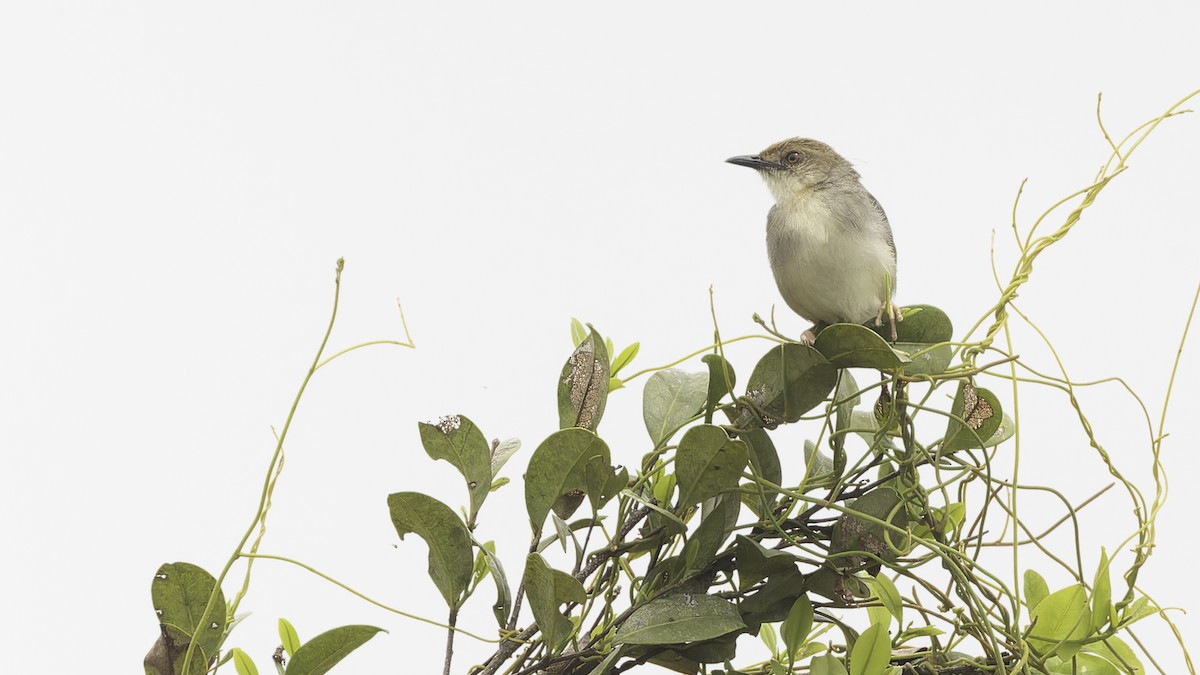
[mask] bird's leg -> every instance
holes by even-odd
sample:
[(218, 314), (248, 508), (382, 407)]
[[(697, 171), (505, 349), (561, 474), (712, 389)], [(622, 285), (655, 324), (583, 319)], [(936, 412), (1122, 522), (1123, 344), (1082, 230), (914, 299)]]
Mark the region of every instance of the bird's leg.
[(889, 319), (891, 341), (895, 342), (898, 336), (897, 333), (896, 323), (903, 320), (903, 316), (898, 305), (894, 304), (889, 301), (884, 301), (879, 308), (875, 321), (875, 326), (883, 326), (885, 313)]
[(811, 347), (815, 342), (816, 337), (815, 330), (817, 326), (816, 324), (803, 332), (799, 339), (800, 344)]

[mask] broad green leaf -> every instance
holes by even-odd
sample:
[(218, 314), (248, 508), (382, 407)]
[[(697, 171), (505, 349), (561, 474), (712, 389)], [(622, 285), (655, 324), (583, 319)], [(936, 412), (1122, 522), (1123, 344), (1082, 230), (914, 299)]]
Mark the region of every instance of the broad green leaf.
[(1081, 651), (1099, 655), (1118, 667), (1119, 672), (1134, 675), (1145, 675), (1145, 669), (1133, 650), (1122, 640), (1116, 636), (1112, 636), (1101, 642), (1094, 642), (1084, 645)]
[(1074, 584), (1048, 595), (1029, 612), (1033, 625), (1029, 635), (1029, 643), (1040, 653), (1047, 656), (1052, 654), (1067, 659), (1074, 655), (1080, 647), (1079, 641), (1091, 634), (1091, 619), (1086, 590), (1081, 584)]
[(794, 568), (797, 558), (789, 552), (767, 548), (755, 540), (739, 534), (736, 538), (736, 563), (740, 589), (744, 591), (753, 586), (763, 579), (781, 572), (790, 568)]
[[(183, 562), (160, 565), (152, 582), (151, 592), (152, 602), (163, 634), (146, 659), (147, 672), (156, 672), (166, 675), (183, 670), (184, 660), (189, 644), (196, 642), (188, 669), (192, 673), (201, 673), (207, 670), (207, 665), (217, 654), (225, 628), (226, 606), (223, 594), (216, 586), (215, 578), (198, 566)], [(213, 601), (207, 612), (204, 611), (215, 591)]]
[(595, 330), (591, 329), (588, 335), (567, 360), (561, 372), (558, 389), (558, 406), (560, 429), (581, 427), (594, 432), (602, 417), (609, 389), (609, 364), (604, 342)]
[(754, 593), (741, 601), (739, 607), (743, 620), (751, 632), (758, 629), (761, 624), (782, 621), (787, 617), (796, 600), (807, 591), (806, 577), (798, 571), (794, 565), (790, 566), (770, 576), (765, 583)]
[(810, 663), (809, 675), (848, 675), (847, 671), (843, 663), (831, 654), (827, 653), (813, 657)]
[(733, 391), (736, 381), (736, 376), (732, 365), (719, 354), (708, 354), (701, 358), (704, 363), (708, 365), (708, 382), (707, 405), (711, 410), (719, 404), (720, 400)]
[(1061, 658), (1057, 656), (1051, 657), (1045, 662), (1048, 672), (1054, 675), (1121, 675), (1127, 671), (1120, 670), (1111, 662), (1099, 656), (1084, 653), (1080, 653), (1071, 658)]
[(1109, 571), (1109, 559), (1103, 548), (1094, 581), (1091, 599), (1092, 625), (1093, 632), (1097, 632), (1110, 621), (1113, 611), (1111, 600), (1111, 583)]
[(850, 675), (883, 675), (891, 655), (891, 647), (886, 625), (874, 624), (865, 630), (855, 642), (850, 652)]
[(806, 466), (805, 481), (802, 485), (805, 491), (833, 484), (838, 478), (835, 473), (835, 467), (834, 460), (828, 455), (817, 449), (816, 445), (812, 441), (805, 439), (803, 452)]
[(687, 373), (677, 369), (667, 369), (653, 374), (646, 383), (643, 395), (643, 419), (652, 442), (657, 447), (664, 443), (683, 425), (703, 410), (708, 394), (709, 387), (708, 372)]
[(424, 540), (428, 547), (428, 573), (450, 608), (458, 607), (471, 580), (473, 559), (470, 535), (464, 523), (454, 511), (441, 502), (425, 494), (414, 492), (400, 492), (389, 495), (387, 500), (392, 521), (401, 539), (408, 533), (415, 533)]
[(643, 595), (652, 595), (661, 588), (674, 583), (685, 577), (686, 573), (687, 562), (684, 555), (674, 555), (660, 559), (646, 574), (640, 590)]
[(683, 658), (700, 663), (721, 663), (733, 659), (736, 655), (736, 644), (739, 633), (735, 632), (721, 636), (689, 644), (675, 649)]
[(807, 595), (802, 595), (794, 603), (787, 617), (781, 625), (781, 636), (788, 650), (789, 660), (796, 658), (807, 641), (814, 619), (814, 612), (812, 604)]
[(817, 350), (795, 343), (788, 343), (773, 348), (759, 360), (750, 377), (745, 396), (740, 399), (735, 426), (741, 430), (758, 426), (773, 428), (779, 424), (795, 422), (804, 414), (825, 400), (836, 383), (837, 371)]
[(574, 631), (574, 624), (558, 608), (565, 602), (583, 603), (586, 599), (585, 592), (580, 582), (570, 575), (550, 567), (540, 555), (532, 552), (527, 558), (525, 573), (525, 588), (531, 610), (546, 641), (551, 650), (556, 652), (566, 641)]
[(884, 339), (870, 329), (857, 324), (840, 323), (826, 327), (817, 337), (814, 346), (828, 361), (832, 365), (838, 368), (869, 368), (882, 371), (892, 371), (904, 365), (907, 360), (892, 349)]
[(892, 580), (886, 576), (885, 572), (881, 571), (874, 578), (871, 585), (881, 604), (896, 621), (898, 626), (903, 626), (903, 603), (899, 592)]
[(1044, 578), (1036, 571), (1032, 569), (1027, 569), (1023, 576), (1023, 602), (1027, 608), (1031, 609), (1036, 606), (1049, 595), (1049, 588)]
[(278, 631), (281, 643), (286, 653), (289, 657), (293, 656), (302, 643), (294, 626), (285, 618), (278, 619)]
[[(930, 305), (911, 305), (903, 308), (904, 320), (897, 324), (897, 343), (911, 343), (932, 344), (950, 341), (953, 336), (953, 326), (948, 316), (941, 310)], [(890, 339), (890, 327), (886, 324), (881, 327), (870, 327), (882, 336), (885, 332)]]
[(582, 428), (567, 428), (554, 433), (541, 443), (531, 456), (525, 475), (525, 494), (527, 510), (534, 531), (540, 530), (551, 508), (561, 496), (579, 490), (582, 495), (586, 489), (586, 467), (595, 457), (607, 464), (611, 459), (607, 445), (592, 432)]
[(286, 667), (286, 675), (322, 675), (330, 670), (349, 654), (380, 632), (387, 632), (377, 627), (365, 625), (347, 625), (327, 631), (302, 644)]
[(942, 446), (942, 452), (951, 452), (964, 449), (984, 447), (987, 443), (1000, 429), (1004, 420), (1003, 411), (997, 397), (987, 389), (977, 388), (967, 382), (962, 382), (959, 387), (954, 402)]
[(675, 644), (715, 638), (745, 627), (736, 606), (724, 599), (711, 595), (680, 593), (657, 598), (636, 609), (618, 630), (615, 639), (617, 644), (637, 644), (656, 645)]
[(680, 441), (676, 454), (676, 477), (678, 482), (680, 507), (687, 507), (731, 489), (736, 488), (749, 459), (749, 450), (744, 442), (730, 438), (722, 427), (711, 425), (698, 425), (688, 429)]
[[(905, 520), (904, 508), (897, 508), (901, 501), (898, 493), (891, 487), (879, 486), (848, 504), (850, 511), (842, 514), (834, 525), (831, 542), (831, 553), (866, 552), (886, 560), (894, 559), (895, 555), (888, 543), (899, 546), (904, 544), (903, 536), (888, 530), (876, 520), (887, 521), (890, 516), (892, 525), (904, 530)], [(842, 557), (835, 559), (834, 564), (840, 566), (851, 566), (855, 561)], [(869, 516), (875, 520), (869, 520), (861, 516)]]
[(258, 675), (258, 670), (252, 659), (241, 648), (233, 648), (231, 651), (231, 658), (234, 664), (235, 669), (238, 675)]
[(629, 478), (627, 469), (623, 468), (618, 472), (600, 457), (594, 457), (585, 467), (585, 491), (593, 511), (597, 511), (628, 486)]
[(894, 349), (902, 354), (909, 360), (901, 369), (902, 373), (910, 377), (923, 374), (934, 375), (943, 373), (948, 369), (953, 357), (954, 349), (948, 344), (941, 344), (934, 346), (922, 343), (898, 342), (893, 345)]
[(719, 549), (736, 526), (741, 504), (736, 494), (724, 494), (704, 504), (711, 507), (706, 509), (698, 527), (688, 538), (685, 548), (685, 557), (689, 574), (703, 570), (714, 560)]
[(782, 482), (782, 470), (777, 451), (767, 431), (761, 428), (756, 428), (748, 434), (742, 435), (742, 440), (746, 442), (748, 447), (750, 467), (755, 475), (777, 485)]
[(437, 424), (419, 423), (419, 433), (425, 451), (433, 460), (445, 460), (458, 469), (465, 479), (470, 497), (470, 517), (472, 521), (489, 493), (492, 483), (492, 458), (490, 446), (483, 434), (471, 420), (462, 415), (453, 415), (440, 420)]

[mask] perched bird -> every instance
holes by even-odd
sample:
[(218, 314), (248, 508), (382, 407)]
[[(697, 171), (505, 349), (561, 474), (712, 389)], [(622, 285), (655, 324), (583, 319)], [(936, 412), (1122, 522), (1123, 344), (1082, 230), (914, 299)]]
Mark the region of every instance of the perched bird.
[(780, 292), (788, 306), (802, 317), (815, 323), (800, 339), (811, 346), (817, 333), (827, 325), (842, 322), (863, 323), (873, 317), (880, 327), (886, 315), (891, 325), (891, 340), (896, 340), (896, 322), (903, 320), (898, 307), (890, 301), (896, 289), (896, 251), (889, 222), (879, 202), (863, 187), (852, 165), (824, 142), (804, 138), (794, 138), (774, 144), (756, 155), (730, 157), (728, 163), (754, 168), (763, 177), (776, 202), (768, 213), (766, 235), (770, 264)]

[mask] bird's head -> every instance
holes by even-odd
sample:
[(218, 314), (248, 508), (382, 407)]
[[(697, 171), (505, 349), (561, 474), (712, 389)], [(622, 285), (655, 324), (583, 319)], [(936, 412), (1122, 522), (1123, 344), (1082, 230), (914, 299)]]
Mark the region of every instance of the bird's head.
[(772, 145), (756, 155), (733, 156), (726, 161), (733, 164), (754, 168), (763, 177), (777, 202), (804, 196), (807, 191), (821, 188), (848, 175), (857, 181), (858, 175), (849, 162), (825, 143), (808, 138), (792, 138)]

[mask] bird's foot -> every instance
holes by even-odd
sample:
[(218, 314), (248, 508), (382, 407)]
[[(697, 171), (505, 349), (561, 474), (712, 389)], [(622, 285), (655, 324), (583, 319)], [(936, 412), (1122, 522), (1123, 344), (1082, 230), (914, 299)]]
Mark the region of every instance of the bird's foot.
[(903, 320), (903, 316), (898, 305), (885, 301), (879, 308), (875, 321), (875, 326), (883, 326), (885, 314), (888, 318), (888, 322), (890, 325), (890, 333), (891, 341), (895, 342), (898, 338), (896, 324)]
[(799, 340), (800, 344), (811, 347), (815, 344), (816, 336), (815, 331), (818, 325), (815, 325), (804, 331)]

